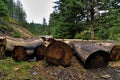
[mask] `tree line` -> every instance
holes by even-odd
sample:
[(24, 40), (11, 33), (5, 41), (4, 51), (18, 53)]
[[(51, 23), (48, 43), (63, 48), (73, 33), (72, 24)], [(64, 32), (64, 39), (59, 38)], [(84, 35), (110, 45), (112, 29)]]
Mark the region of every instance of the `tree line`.
[(24, 25), (22, 24), (26, 22), (26, 14), (20, 1), (18, 0), (17, 1), (16, 3), (14, 0), (0, 0), (0, 9), (1, 7), (0, 12), (0, 16), (2, 19), (6, 18), (4, 19), (9, 20), (14, 19), (14, 20), (22, 25)]
[(43, 23), (41, 24), (37, 24), (33, 22), (29, 23), (26, 20), (27, 15), (26, 14), (20, 1), (21, 0), (17, 0), (17, 2), (16, 2), (13, 0), (0, 0), (0, 21), (1, 19), (8, 20), (13, 19), (36, 35), (51, 35), (56, 38), (65, 38), (90, 39), (105, 39), (120, 40), (120, 1), (118, 0), (58, 0), (55, 2), (54, 2), (55, 4), (53, 13), (50, 14), (50, 17), (49, 24), (46, 23), (46, 19), (44, 17), (43, 19)]
[(46, 20), (47, 19), (43, 18), (43, 23), (41, 24), (37, 24), (33, 22), (29, 23), (28, 23), (26, 19), (27, 15), (25, 12), (24, 8), (23, 10), (23, 6), (20, 1), (21, 0), (15, 0), (17, 1), (11, 0), (0, 0), (0, 21), (1, 21), (7, 24), (10, 22), (13, 22), (21, 25), (31, 31), (31, 33), (33, 33), (35, 35), (43, 35), (47, 34), (46, 27), (47, 29), (46, 25), (47, 26)]

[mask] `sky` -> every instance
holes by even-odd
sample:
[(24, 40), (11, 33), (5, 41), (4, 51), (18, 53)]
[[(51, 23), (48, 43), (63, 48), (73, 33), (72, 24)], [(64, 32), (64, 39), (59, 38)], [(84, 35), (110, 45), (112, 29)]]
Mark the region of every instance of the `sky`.
[(43, 22), (43, 18), (45, 18), (48, 24), (49, 19), (49, 15), (53, 12), (54, 9), (53, 8), (55, 4), (56, 3), (52, 3), (56, 1), (57, 0), (20, 0), (22, 5), (23, 5), (23, 9), (25, 10), (27, 16), (26, 20), (28, 21), (26, 22), (30, 22), (29, 23), (33, 21), (35, 23), (42, 23)]

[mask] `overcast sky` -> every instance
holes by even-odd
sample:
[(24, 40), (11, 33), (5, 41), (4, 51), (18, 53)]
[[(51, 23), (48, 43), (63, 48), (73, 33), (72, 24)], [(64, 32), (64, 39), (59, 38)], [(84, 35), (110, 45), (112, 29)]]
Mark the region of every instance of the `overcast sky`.
[(57, 0), (20, 0), (22, 5), (23, 5), (23, 9), (24, 9), (27, 15), (27, 20), (28, 22), (32, 22), (32, 21), (36, 23), (42, 23), (43, 21), (43, 17), (45, 17), (48, 23), (50, 13), (54, 12), (53, 11), (53, 6), (56, 4), (52, 3), (56, 1)]

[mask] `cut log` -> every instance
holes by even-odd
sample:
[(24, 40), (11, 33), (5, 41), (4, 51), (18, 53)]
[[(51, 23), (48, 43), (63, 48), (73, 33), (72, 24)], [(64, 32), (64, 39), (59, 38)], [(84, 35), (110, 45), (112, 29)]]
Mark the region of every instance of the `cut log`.
[(12, 57), (12, 59), (19, 62), (20, 61), (24, 61), (28, 58), (26, 58), (27, 54), (26, 55), (25, 48), (22, 46), (14, 46)]
[(6, 38), (4, 37), (0, 37), (0, 59), (4, 59), (6, 56), (5, 57), (6, 45)]
[(16, 38), (8, 37), (7, 35), (7, 50), (9, 51), (13, 51), (15, 45), (16, 46), (21, 46), (26, 47), (30, 46), (35, 47), (40, 44), (44, 43), (43, 39), (42, 38), (38, 38), (28, 39)]
[(45, 61), (49, 64), (57, 65), (61, 65), (66, 67), (70, 65), (71, 63), (71, 61), (73, 53), (71, 47), (67, 44), (63, 42), (52, 39), (47, 39), (49, 40), (47, 41), (51, 43), (47, 46), (45, 57)]
[(110, 51), (110, 60), (115, 61), (116, 61), (120, 60), (120, 45), (114, 45)]
[(81, 60), (83, 61), (85, 69), (86, 68), (91, 68), (91, 69), (95, 68), (106, 67), (108, 65), (109, 59), (109, 53), (100, 47), (96, 45), (92, 44), (88, 43), (90, 44), (77, 43), (79, 44), (74, 44), (74, 49), (76, 52), (76, 53)]
[(36, 57), (37, 61), (44, 59), (44, 58), (46, 51), (46, 46), (43, 44), (39, 45), (38, 46), (34, 48), (34, 56)]
[[(7, 47), (6, 51), (6, 55), (9, 56), (14, 56), (11, 54), (15, 52), (12, 52), (16, 49), (17, 51), (17, 48), (14, 47), (19, 47), (20, 46), (24, 48), (24, 52), (25, 52), (26, 56), (26, 60), (33, 58), (34, 58), (34, 53), (33, 55), (34, 51), (34, 48), (39, 45), (44, 44), (43, 38), (40, 37), (38, 38), (25, 39), (21, 38), (15, 38), (7, 36), (6, 38), (7, 40), (7, 45), (6, 49)], [(23, 51), (20, 53), (22, 54)], [(19, 58), (19, 53), (18, 56)], [(19, 60), (20, 61), (23, 59)], [(22, 50), (23, 50), (23, 49), (20, 49)], [(15, 54), (17, 54), (16, 52)], [(20, 51), (19, 50), (19, 52), (20, 52)]]

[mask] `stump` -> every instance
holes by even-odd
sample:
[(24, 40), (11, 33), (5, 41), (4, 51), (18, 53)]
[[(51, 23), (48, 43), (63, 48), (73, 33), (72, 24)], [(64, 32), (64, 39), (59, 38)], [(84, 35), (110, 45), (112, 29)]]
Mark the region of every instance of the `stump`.
[(96, 45), (91, 44), (87, 44), (83, 43), (85, 44), (81, 43), (77, 43), (79, 44), (74, 44), (74, 49), (76, 52), (77, 56), (81, 59), (84, 64), (84, 67), (87, 68), (94, 69), (95, 68), (106, 67), (108, 65), (109, 59), (109, 53), (100, 47)]

